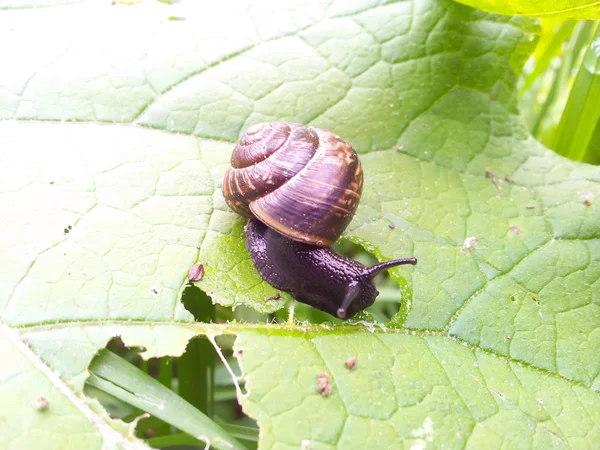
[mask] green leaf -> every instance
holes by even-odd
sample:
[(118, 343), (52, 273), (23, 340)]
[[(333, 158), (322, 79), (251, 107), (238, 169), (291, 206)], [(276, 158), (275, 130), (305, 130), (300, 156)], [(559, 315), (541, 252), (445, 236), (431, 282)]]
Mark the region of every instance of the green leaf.
[(567, 19), (595, 19), (600, 18), (600, 3), (596, 0), (546, 0), (542, 1), (536, 0), (460, 0), (461, 3), (499, 14), (514, 15), (520, 15), (540, 17), (547, 17)]
[[(197, 3), (118, 5), (84, 3), (53, 8), (8, 10), (0, 12), (0, 39), (13, 45), (1, 46), (0, 121), (0, 317), (12, 359), (28, 361), (33, 383), (14, 375), (13, 366), (0, 367), (0, 388), (12, 393), (50, 385), (61, 387), (59, 399), (71, 409), (84, 448), (142, 445), (123, 423), (109, 419), (96, 401), (85, 398), (82, 390), (92, 358), (116, 334), (129, 346), (145, 348), (143, 358), (181, 355), (190, 339), (198, 335), (236, 334), (248, 392), (239, 396), (246, 411), (259, 421), (261, 447), (360, 447), (391, 447), (436, 445), (574, 447), (593, 446), (598, 434), (600, 307), (596, 292), (600, 273), (599, 169), (554, 155), (529, 136), (518, 115), (515, 82), (535, 42), (536, 24), (528, 19), (492, 15), (444, 0), (384, 4), (299, 2), (218, 3), (209, 9)], [(234, 142), (248, 125), (262, 120), (292, 120), (329, 128), (350, 141), (361, 154), (366, 178), (362, 203), (345, 237), (383, 259), (416, 255), (418, 266), (391, 271), (403, 291), (402, 308), (390, 327), (364, 322), (362, 326), (198, 325), (180, 301), (190, 265), (203, 263), (206, 276), (196, 284), (221, 305), (249, 305), (264, 313), (279, 309), (289, 297), (273, 298), (277, 291), (263, 282), (251, 264), (243, 239), (243, 221), (226, 208), (219, 186)], [(0, 406), (2, 418), (31, 407), (26, 395)], [(317, 373), (328, 371), (333, 394), (325, 399), (317, 392)], [(62, 436), (45, 435), (47, 444), (60, 448)], [(343, 361), (356, 355), (358, 367), (349, 373)], [(33, 416), (31, 430), (44, 429), (43, 417)], [(89, 423), (85, 404), (101, 419)]]
[(0, 391), (2, 395), (2, 405), (0, 409), (0, 443), (7, 448), (34, 448), (42, 441), (47, 449), (107, 448), (142, 449), (148, 448), (141, 441), (136, 441), (124, 427), (119, 430), (114, 429), (107, 415), (94, 409), (88, 402), (78, 396), (52, 368), (23, 342), (17, 333), (4, 325), (0, 324), (0, 356), (2, 360), (2, 367), (0, 371)]
[[(264, 330), (241, 334), (236, 344), (238, 351), (243, 350), (243, 367), (249, 394), (244, 403), (248, 412), (257, 418), (263, 429), (259, 448), (276, 448), (280, 446), (314, 448), (398, 448), (402, 443), (405, 447), (496, 448), (584, 448), (600, 439), (600, 398), (586, 387), (575, 384), (559, 376), (452, 341), (446, 336), (397, 331), (369, 333), (361, 332), (333, 333), (318, 329), (283, 336)], [(332, 394), (325, 398), (317, 390), (317, 373), (329, 373)], [(356, 357), (356, 367), (350, 371), (344, 364), (350, 356)], [(275, 385), (270, 381), (274, 378), (280, 381)]]

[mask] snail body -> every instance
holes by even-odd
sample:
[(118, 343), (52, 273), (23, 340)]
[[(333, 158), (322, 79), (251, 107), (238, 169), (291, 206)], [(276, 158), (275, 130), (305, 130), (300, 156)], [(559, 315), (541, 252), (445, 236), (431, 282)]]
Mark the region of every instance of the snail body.
[(373, 282), (373, 277), (385, 269), (404, 264), (416, 264), (416, 258), (397, 259), (368, 267), (336, 253), (330, 248), (351, 221), (359, 202), (363, 183), (362, 168), (358, 156), (349, 144), (327, 130), (291, 123), (273, 122), (256, 125), (249, 129), (236, 146), (232, 155), (231, 164), (224, 177), (223, 193), (227, 203), (235, 212), (249, 218), (245, 229), (246, 245), (255, 266), (264, 280), (276, 288), (290, 292), (296, 299), (342, 319), (349, 318), (372, 304), (378, 294)]
[(342, 319), (352, 316), (373, 304), (378, 294), (372, 280), (380, 272), (394, 266), (402, 264), (416, 264), (416, 258), (389, 261), (371, 267), (367, 267), (351, 259), (334, 252), (331, 248), (314, 246), (288, 238), (271, 229), (256, 219), (250, 219), (246, 227), (246, 244), (255, 266), (265, 281), (279, 289), (290, 292), (295, 299)]

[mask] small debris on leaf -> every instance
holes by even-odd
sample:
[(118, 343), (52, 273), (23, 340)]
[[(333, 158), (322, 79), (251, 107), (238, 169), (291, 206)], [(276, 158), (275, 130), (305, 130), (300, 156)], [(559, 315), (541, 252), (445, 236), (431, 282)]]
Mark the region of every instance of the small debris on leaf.
[(587, 191), (579, 193), (578, 198), (587, 206), (591, 206), (595, 198), (595, 194), (594, 193), (589, 191)]
[(202, 279), (204, 275), (204, 268), (202, 264), (197, 263), (192, 266), (189, 270), (188, 275), (188, 280), (191, 281), (198, 281)]
[(49, 405), (47, 398), (43, 396), (40, 396), (36, 398), (35, 403), (35, 408), (38, 410), (43, 411), (48, 409)]
[(478, 241), (476, 237), (467, 237), (465, 240), (461, 249), (463, 252), (467, 249), (474, 248), (476, 248), (477, 244)]
[(391, 229), (395, 229), (396, 227), (396, 225), (392, 223), (388, 224), (388, 227)]
[(508, 176), (505, 176), (504, 178), (506, 182), (511, 183), (513, 182), (512, 178)]
[(356, 358), (353, 356), (351, 356), (346, 360), (345, 365), (350, 371), (356, 367)]
[(536, 207), (536, 205), (526, 205), (525, 208), (528, 209), (535, 209)]
[(323, 397), (328, 397), (331, 393), (331, 388), (330, 377), (327, 372), (321, 372), (317, 374), (318, 383), (317, 390)]
[(521, 234), (521, 230), (517, 227), (516, 226), (512, 226), (508, 229), (514, 233), (518, 235), (519, 234)]
[(486, 173), (486, 177), (491, 178), (492, 182), (499, 192), (502, 192), (502, 189), (498, 181), (495, 176), (493, 171), (489, 168), (486, 168), (485, 173)]
[(312, 450), (313, 448), (311, 444), (310, 440), (303, 440), (301, 444), (301, 449), (299, 450)]
[(279, 293), (276, 294), (266, 299), (266, 301), (277, 300), (281, 298), (281, 294)]

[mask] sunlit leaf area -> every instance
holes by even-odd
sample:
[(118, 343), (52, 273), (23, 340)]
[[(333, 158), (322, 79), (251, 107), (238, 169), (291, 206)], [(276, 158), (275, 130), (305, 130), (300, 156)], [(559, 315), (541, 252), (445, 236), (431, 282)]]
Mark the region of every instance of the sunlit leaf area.
[[(600, 31), (600, 5), (586, 0), (472, 0), (324, 1), (318, 0), (197, 2), (190, 0), (0, 0), (0, 449), (402, 449), (594, 449), (600, 441)], [(306, 124), (335, 157), (342, 139), (359, 154), (329, 163), (316, 180), (302, 185), (302, 201), (282, 209), (300, 219), (290, 224), (276, 218), (272, 225), (304, 234), (311, 206), (321, 205), (326, 187), (341, 177), (346, 185), (326, 190), (347, 196), (323, 209), (316, 223), (328, 229), (330, 217), (352, 204), (359, 204), (354, 217), (330, 250), (276, 236), (252, 241), (246, 218), (233, 211), (240, 198), (223, 194), (241, 181), (227, 182), (231, 165), (249, 167), (269, 184), (280, 175), (263, 175), (257, 163), (231, 157), (235, 146), (259, 139), (263, 121)], [(363, 300), (364, 287), (344, 278), (360, 267), (402, 258), (409, 262), (369, 276), (379, 295), (346, 316), (344, 307)], [(283, 147), (275, 134), (260, 149), (262, 159), (276, 160), (266, 149)], [(297, 270), (305, 255), (320, 255), (309, 271)], [(286, 190), (303, 179), (304, 169), (282, 184)], [(287, 170), (298, 157), (291, 153), (278, 163)], [(355, 183), (345, 173), (363, 176), (362, 194)], [(300, 148), (310, 139), (290, 134)], [(264, 207), (248, 206), (258, 218)]]

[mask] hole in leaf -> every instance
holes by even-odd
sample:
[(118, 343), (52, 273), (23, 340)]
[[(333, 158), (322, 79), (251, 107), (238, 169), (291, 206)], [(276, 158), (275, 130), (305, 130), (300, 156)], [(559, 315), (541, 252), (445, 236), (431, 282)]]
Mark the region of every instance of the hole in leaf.
[[(244, 415), (238, 403), (234, 381), (209, 340), (203, 336), (196, 336), (188, 342), (185, 352), (179, 358), (167, 356), (144, 361), (138, 354), (144, 349), (127, 347), (119, 337), (114, 338), (98, 353), (89, 366), (90, 375), (86, 382), (85, 394), (99, 401), (112, 417), (130, 423), (138, 420), (135, 432), (138, 438), (144, 439), (153, 448), (184, 446), (188, 448), (205, 448), (207, 442), (194, 438), (200, 436), (208, 437), (212, 448), (240, 448), (255, 449), (257, 445), (258, 429), (255, 421)], [(232, 357), (233, 336), (219, 338), (218, 345), (232, 371), (239, 376), (237, 361)], [(149, 417), (139, 417), (147, 413)]]
[(266, 315), (259, 312), (250, 307), (242, 305), (238, 305), (234, 308), (213, 304), (211, 297), (204, 291), (196, 286), (189, 283), (183, 291), (181, 300), (184, 306), (194, 317), (196, 321), (207, 323), (213, 322), (222, 323), (229, 321), (235, 320), (247, 323), (257, 323), (272, 322), (274, 315)]

